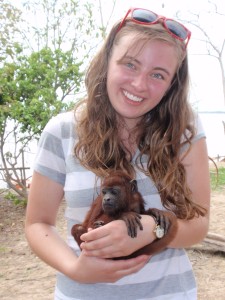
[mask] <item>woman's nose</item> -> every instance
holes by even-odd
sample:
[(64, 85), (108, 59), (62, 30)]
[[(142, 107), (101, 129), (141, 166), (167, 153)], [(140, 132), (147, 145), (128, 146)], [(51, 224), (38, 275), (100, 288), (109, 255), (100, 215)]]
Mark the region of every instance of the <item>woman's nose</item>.
[(147, 79), (145, 74), (139, 74), (135, 76), (132, 80), (131, 84), (135, 89), (139, 91), (146, 90), (147, 86)]

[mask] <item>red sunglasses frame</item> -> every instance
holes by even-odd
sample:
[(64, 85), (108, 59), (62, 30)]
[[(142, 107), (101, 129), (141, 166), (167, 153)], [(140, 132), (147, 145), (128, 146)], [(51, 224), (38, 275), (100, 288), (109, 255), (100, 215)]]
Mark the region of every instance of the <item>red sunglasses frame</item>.
[[(157, 23), (161, 20), (164, 27), (170, 35), (179, 40), (184, 42), (185, 43), (185, 47), (187, 47), (188, 44), (191, 37), (191, 31), (182, 24), (179, 22), (173, 19), (164, 17), (165, 16), (161, 16), (147, 9), (139, 8), (130, 8), (127, 12), (125, 16), (121, 22), (117, 30), (117, 33), (122, 28), (129, 14), (131, 14), (131, 16), (130, 20), (136, 23), (146, 25), (152, 25)], [(152, 22), (144, 22), (136, 20), (133, 16), (133, 12), (136, 10), (141, 10), (153, 13), (156, 17), (156, 20)], [(170, 20), (176, 23), (182, 27), (186, 32), (187, 33), (187, 37), (184, 39), (175, 34), (170, 30), (166, 24), (167, 19), (168, 20)]]

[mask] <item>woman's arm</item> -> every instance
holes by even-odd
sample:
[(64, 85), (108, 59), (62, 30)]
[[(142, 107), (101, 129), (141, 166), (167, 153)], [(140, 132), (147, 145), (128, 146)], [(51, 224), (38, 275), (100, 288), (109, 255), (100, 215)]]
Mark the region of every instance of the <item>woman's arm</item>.
[(70, 264), (74, 259), (74, 253), (59, 236), (55, 227), (58, 209), (63, 198), (63, 186), (36, 172), (34, 172), (32, 179), (31, 189), (30, 189), (28, 202), (26, 215), (25, 230), (26, 236), (32, 250), (44, 261), (51, 266), (59, 270), (66, 272)]
[(183, 160), (183, 163), (185, 167), (187, 176), (187, 182), (192, 192), (193, 201), (203, 207), (207, 210), (207, 214), (203, 217), (197, 217), (189, 221), (182, 220), (178, 220), (178, 231), (175, 239), (171, 242), (170, 246), (175, 248), (188, 247), (197, 243), (204, 239), (207, 233), (209, 225), (210, 203), (210, 183), (208, 159), (208, 155), (207, 151), (206, 142), (204, 137), (193, 144), (191, 150)]
[(27, 239), (34, 253), (49, 265), (76, 281), (87, 283), (104, 282), (114, 282), (122, 277), (136, 272), (144, 266), (148, 258), (147, 256), (142, 256), (134, 259), (118, 261), (117, 262), (100, 258), (88, 257), (82, 253), (78, 258), (66, 243), (58, 234), (55, 226), (58, 209), (63, 197), (63, 187), (59, 184), (44, 176), (34, 171), (29, 197), (26, 216), (25, 231)]

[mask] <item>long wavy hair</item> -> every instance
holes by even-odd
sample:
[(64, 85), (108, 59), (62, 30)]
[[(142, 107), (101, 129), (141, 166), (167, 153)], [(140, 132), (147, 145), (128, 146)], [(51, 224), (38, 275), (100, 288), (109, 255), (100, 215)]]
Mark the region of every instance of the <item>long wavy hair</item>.
[[(191, 192), (187, 184), (185, 169), (182, 163), (182, 157), (191, 149), (191, 141), (195, 134), (194, 119), (192, 111), (188, 103), (188, 92), (189, 86), (188, 63), (185, 46), (183, 42), (173, 38), (164, 28), (161, 24), (146, 26), (134, 23), (128, 19), (118, 33), (119, 22), (113, 27), (102, 47), (92, 61), (87, 71), (85, 82), (88, 96), (75, 106), (76, 128), (78, 139), (74, 149), (75, 155), (84, 167), (94, 172), (97, 176), (102, 177), (106, 176), (109, 170), (122, 170), (135, 177), (135, 167), (152, 178), (160, 194), (163, 206), (172, 211), (181, 219), (191, 219), (195, 216), (204, 215), (206, 210), (193, 202)], [(135, 35), (134, 43), (147, 42), (154, 39), (173, 45), (176, 50), (178, 61), (178, 66), (170, 87), (158, 105), (146, 114), (137, 125), (135, 130), (138, 132), (137, 143), (140, 153), (135, 162), (135, 166), (131, 162), (131, 154), (129, 159), (127, 154), (128, 150), (123, 146), (119, 133), (119, 122), (115, 111), (110, 102), (107, 91), (107, 77), (108, 65), (114, 45), (117, 45), (122, 37), (131, 33)], [(147, 163), (142, 163), (143, 157), (147, 157)]]

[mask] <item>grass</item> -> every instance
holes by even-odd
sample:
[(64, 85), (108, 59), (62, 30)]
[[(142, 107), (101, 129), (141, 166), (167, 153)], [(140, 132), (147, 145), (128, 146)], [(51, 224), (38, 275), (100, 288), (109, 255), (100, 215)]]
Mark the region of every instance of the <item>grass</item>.
[(0, 253), (4, 253), (7, 252), (8, 249), (6, 247), (2, 247), (1, 245), (0, 249)]
[(220, 167), (218, 168), (218, 172), (217, 174), (216, 170), (211, 170), (210, 173), (211, 185), (211, 189), (214, 191), (220, 191), (224, 189), (225, 189), (225, 167)]

